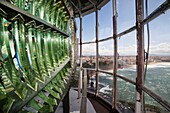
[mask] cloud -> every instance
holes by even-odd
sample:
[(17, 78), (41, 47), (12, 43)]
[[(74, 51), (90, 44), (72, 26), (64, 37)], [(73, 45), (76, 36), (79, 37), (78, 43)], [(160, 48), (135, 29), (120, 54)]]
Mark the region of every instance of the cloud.
[(82, 46), (82, 54), (85, 55), (96, 55), (96, 53), (95, 46), (96, 48), (95, 44), (86, 44)]
[(135, 45), (123, 46), (118, 47), (118, 52), (120, 56), (129, 55), (136, 55), (137, 51), (137, 46), (134, 44)]
[(111, 48), (109, 47), (111, 46), (107, 47), (106, 46), (102, 41), (99, 45), (99, 54), (102, 55), (113, 55), (113, 48)]
[(151, 41), (151, 43), (158, 43), (158, 41)]
[(96, 37), (95, 36), (92, 40), (92, 41), (96, 41)]
[[(83, 55), (96, 55), (96, 44), (85, 44), (87, 45), (83, 45), (82, 49)], [(108, 48), (102, 43), (100, 43), (99, 46), (99, 55), (113, 55), (113, 49), (109, 48)]]
[(160, 54), (158, 55), (165, 54), (170, 54), (170, 43), (162, 43), (155, 45), (151, 45), (150, 49), (150, 53), (153, 54)]
[(112, 36), (112, 28), (110, 27), (106, 27), (99, 29), (99, 37), (101, 37), (101, 39), (105, 38), (109, 36)]
[[(150, 55), (170, 55), (170, 43), (158, 43), (160, 44), (155, 44), (150, 46)], [(119, 46), (118, 49), (118, 53), (120, 56), (129, 55), (136, 55), (137, 53), (137, 45), (135, 44), (131, 44), (133, 45)], [(102, 42), (103, 43), (99, 43), (99, 55), (113, 55), (113, 45), (107, 45), (108, 43), (107, 44)], [(83, 55), (96, 55), (96, 44), (85, 44), (87, 45), (83, 45)]]
[[(160, 55), (170, 55), (170, 43), (158, 43), (160, 44), (155, 44), (150, 46), (150, 54), (153, 55), (151, 54)], [(133, 44), (135, 45), (130, 45), (125, 47), (121, 46), (122, 47), (118, 47), (118, 51), (119, 55), (136, 55), (137, 53), (137, 45)]]

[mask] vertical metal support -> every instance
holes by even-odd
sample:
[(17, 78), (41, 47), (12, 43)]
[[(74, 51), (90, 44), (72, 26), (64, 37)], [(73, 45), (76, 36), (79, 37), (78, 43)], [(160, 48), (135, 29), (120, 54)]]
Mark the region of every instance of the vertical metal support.
[(115, 109), (116, 109), (116, 89), (117, 77), (116, 79), (117, 73), (117, 68), (118, 64), (117, 60), (118, 56), (117, 47), (117, 14), (116, 10), (117, 12), (116, 7), (116, 0), (112, 0), (113, 4), (112, 8), (113, 6), (113, 33), (114, 47), (114, 61), (113, 76), (114, 76), (113, 83), (114, 88), (113, 91), (113, 101), (112, 108)]
[[(72, 49), (72, 53), (71, 54), (72, 54), (72, 68), (74, 68), (74, 65), (75, 65), (75, 32), (72, 32), (72, 43), (71, 44), (72, 44), (72, 48), (71, 48)], [(72, 25), (72, 27), (71, 27), (72, 31), (74, 31), (74, 25)], [(72, 23), (73, 24), (73, 23)]]
[(75, 30), (74, 37), (74, 63), (76, 64), (77, 57), (76, 57), (78, 53), (77, 52), (77, 48), (76, 50), (77, 46), (77, 43), (76, 32)]
[[(67, 54), (71, 59), (70, 52), (71, 52), (69, 46), (69, 37), (65, 39), (66, 41), (67, 46), (66, 44), (67, 47)], [(69, 33), (69, 28), (71, 21), (69, 19), (67, 22), (67, 31), (65, 32)]]
[(78, 98), (82, 97), (81, 96), (82, 82), (82, 16), (80, 16), (80, 73), (79, 80), (78, 93)]
[(84, 70), (83, 83), (82, 94), (81, 107), (80, 113), (86, 113), (87, 111), (87, 71), (85, 67)]
[[(78, 58), (78, 50), (79, 42), (77, 36), (76, 39), (76, 59), (79, 59)], [(78, 60), (76, 60), (76, 61), (77, 61)]]
[(99, 54), (98, 47), (98, 10), (96, 6), (95, 16), (96, 14), (96, 64), (95, 69), (96, 67), (96, 92), (95, 93), (97, 97), (98, 93), (98, 84), (99, 80), (98, 75), (98, 66), (99, 66), (98, 62), (99, 64), (98, 59)]
[(136, 87), (136, 98), (135, 113), (143, 113), (143, 92), (141, 88), (141, 86), (143, 85), (144, 65), (144, 25), (142, 24), (143, 18), (143, 0), (136, 0), (136, 19), (137, 35), (137, 56), (138, 54), (136, 61), (137, 59), (137, 70)]
[(69, 89), (63, 100), (63, 113), (70, 113), (70, 107), (69, 94)]
[[(77, 46), (76, 43), (77, 45), (76, 38), (76, 31), (75, 24), (73, 21), (72, 26), (72, 28), (71, 28), (73, 32), (72, 33), (72, 66), (73, 64), (72, 68), (75, 70), (76, 59), (78, 59), (76, 57), (77, 53), (77, 49), (76, 51)], [(73, 18), (73, 20), (74, 20), (74, 19)]]
[(87, 70), (88, 69), (84, 68), (84, 72), (83, 81), (83, 89), (82, 93), (83, 97), (87, 97)]

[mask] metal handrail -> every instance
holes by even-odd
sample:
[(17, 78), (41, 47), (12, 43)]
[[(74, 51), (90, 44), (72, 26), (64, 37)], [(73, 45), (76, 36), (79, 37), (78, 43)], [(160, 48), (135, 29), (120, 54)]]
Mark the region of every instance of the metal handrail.
[[(121, 79), (134, 85), (136, 85), (136, 82), (122, 75), (117, 74), (117, 77)], [(98, 72), (100, 72), (108, 74), (113, 75), (113, 74), (114, 73), (103, 70), (98, 70)], [(86, 68), (86, 69), (91, 71), (95, 71), (95, 69), (90, 68)]]
[(155, 100), (165, 108), (170, 112), (170, 103), (166, 100), (161, 97), (149, 89), (145, 86), (141, 86), (142, 90)]

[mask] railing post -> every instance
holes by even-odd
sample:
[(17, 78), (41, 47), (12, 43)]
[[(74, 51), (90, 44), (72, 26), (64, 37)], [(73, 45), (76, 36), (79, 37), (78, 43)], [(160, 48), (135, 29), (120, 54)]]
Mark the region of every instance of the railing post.
[(117, 61), (118, 56), (117, 47), (117, 19), (116, 4), (116, 0), (111, 1), (113, 2), (113, 7), (112, 5), (113, 9), (113, 33), (114, 47), (114, 59), (113, 63), (114, 61), (113, 75), (114, 76), (113, 83), (114, 88), (113, 91), (113, 101), (112, 108), (115, 109), (116, 109), (116, 89), (117, 77), (116, 79), (117, 73), (117, 64), (118, 66)]
[(83, 92), (82, 93), (83, 97), (87, 97), (87, 69), (85, 67), (84, 69), (83, 82)]
[(81, 96), (82, 82), (82, 17), (80, 14), (80, 73), (79, 80), (78, 93), (78, 100)]
[(86, 113), (87, 109), (87, 72), (86, 68), (84, 68), (83, 81), (82, 94), (81, 107), (80, 113)]
[(143, 78), (144, 70), (144, 25), (142, 24), (143, 18), (143, 0), (136, 0), (136, 20), (137, 36), (137, 58), (136, 56), (137, 64), (137, 70), (136, 87), (136, 98), (135, 113), (143, 113), (144, 109), (143, 111), (143, 92), (141, 88), (141, 87), (143, 84), (143, 80), (144, 76)]
[(98, 83), (99, 82), (98, 78), (99, 80), (98, 75), (98, 65), (99, 67), (98, 60), (99, 55), (98, 44), (98, 11), (97, 7), (95, 7), (96, 11), (95, 10), (96, 22), (96, 67), (95, 65), (96, 71), (96, 92), (95, 93), (97, 97), (98, 93)]

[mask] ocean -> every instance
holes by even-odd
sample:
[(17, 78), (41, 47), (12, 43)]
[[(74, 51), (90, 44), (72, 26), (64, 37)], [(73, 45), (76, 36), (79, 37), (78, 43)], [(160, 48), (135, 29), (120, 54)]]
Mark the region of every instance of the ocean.
[[(170, 63), (166, 62), (164, 63), (159, 63), (148, 65), (148, 66), (145, 83), (144, 83), (146, 87), (147, 87), (157, 94), (162, 97), (169, 102), (170, 102)], [(119, 78), (117, 80), (117, 101), (125, 101), (133, 103), (135, 103), (135, 94), (136, 96), (135, 90), (135, 86)], [(99, 73), (99, 85), (100, 83), (99, 91), (100, 93), (105, 94), (111, 97), (112, 95), (113, 80), (113, 76), (108, 74), (103, 73)], [(136, 67), (134, 66), (130, 67), (129, 67), (121, 69), (118, 70), (118, 74), (124, 76), (128, 77), (130, 79), (135, 81), (136, 77)], [(146, 94), (145, 95), (145, 104), (157, 106), (162, 106), (158, 103), (156, 101)], [(113, 71), (111, 70), (110, 70), (111, 72)]]

